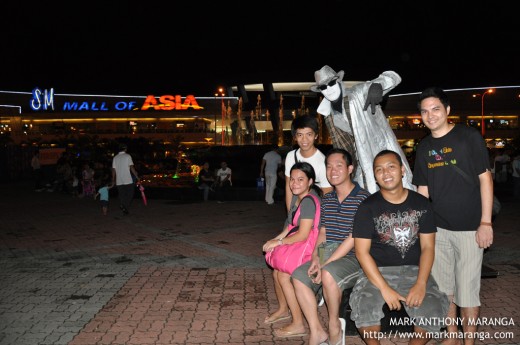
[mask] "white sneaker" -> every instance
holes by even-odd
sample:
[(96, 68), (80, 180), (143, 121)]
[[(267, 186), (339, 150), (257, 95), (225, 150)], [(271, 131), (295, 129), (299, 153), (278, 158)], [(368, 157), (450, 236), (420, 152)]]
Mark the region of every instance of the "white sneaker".
[(322, 296), (318, 304), (318, 307), (320, 307), (324, 305), (324, 299)]

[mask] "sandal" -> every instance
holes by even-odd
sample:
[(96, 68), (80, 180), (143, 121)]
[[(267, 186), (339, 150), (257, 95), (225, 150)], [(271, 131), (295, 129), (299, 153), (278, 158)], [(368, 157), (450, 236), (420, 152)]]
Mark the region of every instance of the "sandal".
[(268, 319), (272, 316), (267, 316), (264, 321), (264, 324), (272, 324), (281, 321), (291, 318), (291, 314), (287, 314), (289, 315), (281, 316), (280, 317), (270, 320)]

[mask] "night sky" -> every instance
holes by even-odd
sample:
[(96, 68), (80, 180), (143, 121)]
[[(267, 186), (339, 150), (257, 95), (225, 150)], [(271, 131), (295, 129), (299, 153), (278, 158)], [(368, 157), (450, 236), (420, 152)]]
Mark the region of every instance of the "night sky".
[(56, 93), (114, 94), (118, 95), (171, 94), (212, 96), (219, 86), (268, 82), (313, 81), (314, 71), (327, 64), (337, 71), (345, 70), (345, 80), (372, 80), (385, 70), (395, 70), (404, 80), (392, 93), (417, 92), (428, 86), (437, 85), (447, 89), (482, 86), (519, 85), (520, 21), (511, 1), (474, 2), (465, 5), (460, 1), (358, 1), (323, 0), (319, 1), (191, 1), (182, 3), (177, 1), (110, 1), (64, 2), (58, 5), (40, 1), (33, 4), (3, 0), (1, 6), (0, 30), (2, 49), (0, 60), (0, 90), (30, 91), (35, 87), (54, 88)]

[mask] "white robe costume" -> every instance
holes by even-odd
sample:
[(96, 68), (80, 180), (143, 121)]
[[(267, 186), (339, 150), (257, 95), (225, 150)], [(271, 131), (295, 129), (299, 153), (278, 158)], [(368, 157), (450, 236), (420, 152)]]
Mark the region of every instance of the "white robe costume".
[[(385, 149), (391, 150), (400, 154), (405, 168), (405, 173), (403, 180), (404, 187), (413, 190), (417, 190), (412, 183), (412, 173), (405, 155), (379, 104), (376, 107), (375, 114), (371, 114), (371, 109), (363, 110), (366, 101), (368, 90), (372, 83), (378, 83), (382, 85), (384, 96), (401, 82), (400, 76), (392, 71), (385, 71), (376, 79), (355, 85), (349, 89), (345, 89), (343, 83), (340, 83), (344, 98), (342, 114), (333, 114), (331, 103), (325, 97), (319, 106), (317, 112), (325, 117), (333, 115), (333, 122), (335, 127), (353, 136), (355, 142), (357, 166), (353, 179), (372, 194), (379, 190), (373, 172), (373, 160), (376, 154)], [(333, 146), (339, 148), (350, 150), (337, 142), (333, 140)], [(350, 113), (350, 122), (344, 107), (348, 102)]]

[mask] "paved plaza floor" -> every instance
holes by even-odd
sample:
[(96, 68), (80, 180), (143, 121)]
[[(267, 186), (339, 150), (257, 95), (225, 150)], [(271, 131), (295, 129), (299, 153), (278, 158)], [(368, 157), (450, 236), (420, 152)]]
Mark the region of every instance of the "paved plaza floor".
[[(108, 215), (103, 217), (99, 201), (51, 192), (34, 192), (27, 183), (0, 184), (0, 345), (68, 344), (73, 345), (114, 344), (136, 345), (155, 344), (306, 344), (307, 337), (286, 339), (273, 337), (273, 330), (284, 324), (264, 325), (263, 318), (277, 308), (271, 272), (265, 264), (261, 249), (263, 243), (281, 230), (285, 215), (283, 203), (268, 206), (262, 199), (247, 201), (181, 203), (175, 200), (148, 200), (147, 207), (136, 197), (127, 217), (119, 210), (117, 196), (111, 200)], [(495, 241), (484, 257), (486, 266), (499, 272), (498, 277), (482, 279), (482, 301), (481, 318), (495, 324), (480, 326), (483, 338), (477, 344), (520, 344), (520, 204), (505, 196), (502, 200), (503, 210), (495, 222)], [(406, 344), (407, 338), (392, 337), (383, 339), (383, 344)], [(348, 336), (345, 344), (364, 344), (358, 336)], [(320, 307), (322, 322), (326, 325), (326, 308)]]

